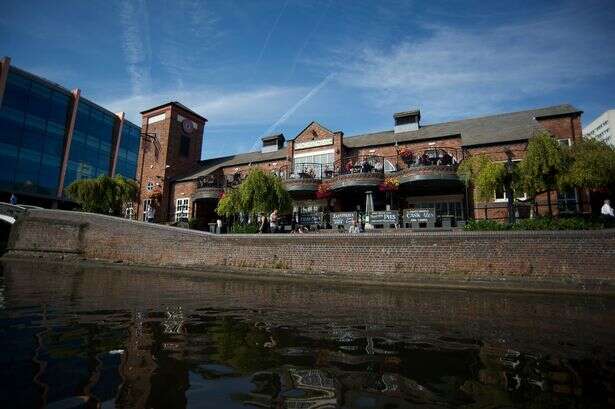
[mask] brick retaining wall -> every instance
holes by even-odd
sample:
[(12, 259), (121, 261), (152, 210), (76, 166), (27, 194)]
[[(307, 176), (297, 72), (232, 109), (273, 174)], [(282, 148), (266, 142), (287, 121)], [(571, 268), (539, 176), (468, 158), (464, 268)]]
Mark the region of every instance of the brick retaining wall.
[(440, 232), (379, 234), (275, 235), (212, 235), (208, 233), (126, 220), (107, 216), (55, 210), (29, 210), (13, 227), (9, 244), (9, 256), (69, 256), (159, 266), (180, 266), (207, 271), (211, 269), (237, 271), (253, 275), (293, 276), (298, 278), (362, 282), (429, 284), (444, 284), (467, 286), (542, 288), (610, 289), (615, 277), (615, 231), (515, 232)]

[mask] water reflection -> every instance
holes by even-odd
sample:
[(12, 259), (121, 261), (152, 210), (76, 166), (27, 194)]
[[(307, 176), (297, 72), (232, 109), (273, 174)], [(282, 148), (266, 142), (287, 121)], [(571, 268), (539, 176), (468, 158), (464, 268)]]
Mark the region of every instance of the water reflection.
[(318, 286), (196, 278), (111, 267), (79, 267), (56, 264), (4, 263), (0, 284), (2, 299), (0, 310), (0, 407), (29, 407), (208, 408), (375, 408), (604, 407), (615, 404), (614, 320), (615, 302), (612, 298), (507, 294), (480, 292), (428, 291)]

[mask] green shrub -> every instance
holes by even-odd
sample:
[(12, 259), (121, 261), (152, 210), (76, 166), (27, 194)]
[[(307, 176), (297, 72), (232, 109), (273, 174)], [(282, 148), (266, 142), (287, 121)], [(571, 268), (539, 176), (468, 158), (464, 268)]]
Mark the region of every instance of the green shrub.
[(491, 231), (506, 230), (510, 227), (508, 225), (492, 220), (471, 220), (467, 222), (463, 230), (474, 231)]
[(208, 223), (203, 219), (190, 219), (189, 222), (189, 228), (192, 229), (197, 230), (208, 231), (209, 229)]
[(522, 219), (511, 225), (497, 222), (492, 220), (473, 220), (468, 222), (464, 229), (470, 231), (491, 231), (514, 230), (518, 231), (539, 230), (590, 230), (599, 229), (603, 227), (601, 223), (591, 220), (586, 220), (582, 218), (576, 217), (556, 218), (543, 217), (532, 219)]
[(234, 224), (231, 228), (231, 233), (236, 234), (253, 234), (258, 233), (258, 226), (255, 224)]
[(602, 227), (601, 224), (576, 217), (566, 218), (553, 218), (543, 217), (545, 218), (525, 219), (521, 220), (510, 227), (514, 230), (587, 230), (598, 229)]

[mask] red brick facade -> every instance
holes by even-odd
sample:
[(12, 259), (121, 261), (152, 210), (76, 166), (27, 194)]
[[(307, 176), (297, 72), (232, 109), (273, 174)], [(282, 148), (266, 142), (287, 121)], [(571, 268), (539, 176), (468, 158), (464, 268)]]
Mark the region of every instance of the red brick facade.
[(198, 269), (205, 275), (213, 271), (240, 272), (244, 275), (290, 277), (312, 281), (332, 281), (376, 283), (394, 285), (437, 285), (502, 288), (547, 289), (599, 292), (603, 291), (614, 292), (615, 275), (615, 234), (613, 230), (532, 232), (412, 232), (362, 235), (328, 234), (217, 235), (191, 230), (125, 220), (110, 216), (76, 212), (34, 209), (19, 217), (11, 231), (7, 255), (31, 258), (48, 257), (117, 261), (155, 266), (180, 266)]
[[(383, 158), (398, 171), (403, 171), (407, 166), (399, 155), (400, 149), (406, 148), (417, 154), (435, 148), (446, 150), (457, 164), (471, 155), (486, 154), (495, 161), (505, 161), (511, 152), (513, 160), (523, 160), (527, 147), (527, 138), (511, 138), (506, 142), (464, 145), (463, 135), (418, 138), (396, 142), (382, 143), (377, 140), (372, 144), (345, 143), (344, 132), (332, 131), (313, 121), (294, 138), (289, 140), (276, 159), (261, 159), (257, 156), (252, 156), (244, 162), (239, 161), (216, 168), (210, 175), (220, 181), (233, 179), (234, 175), (244, 175), (252, 168), (258, 168), (287, 177), (294, 170), (295, 155), (333, 151), (335, 168), (340, 170), (348, 159), (374, 156)], [(205, 209), (209, 219), (215, 219), (215, 198), (207, 197), (201, 205), (195, 206), (194, 200), (199, 200), (197, 178), (173, 182), (176, 176), (183, 175), (192, 170), (198, 170), (205, 121), (201, 118), (173, 103), (146, 112), (143, 116), (143, 132), (156, 134), (160, 147), (156, 150), (151, 143), (144, 143), (139, 158), (138, 176), (141, 183), (141, 204), (138, 215), (142, 213), (143, 200), (153, 193), (147, 190), (147, 182), (153, 182), (162, 193), (158, 206), (157, 222), (174, 222), (177, 198), (189, 198), (189, 218), (197, 218), (203, 215), (197, 208)], [(430, 199), (439, 194), (443, 197), (463, 197), (464, 217), (477, 219), (486, 218), (504, 221), (508, 218), (507, 203), (503, 200), (494, 200), (488, 203), (475, 203), (471, 190), (458, 186), (453, 188), (449, 187), (436, 192), (421, 193)], [(574, 144), (582, 137), (580, 112), (533, 118), (540, 128), (547, 130), (558, 140), (568, 139)], [(182, 123), (176, 120), (178, 114), (197, 123), (197, 128), (191, 136), (190, 155), (184, 158), (179, 154)], [(336, 200), (331, 201), (334, 210), (352, 210), (362, 198), (349, 198), (348, 195), (358, 195), (356, 191), (350, 193), (336, 192)], [(402, 208), (412, 201), (412, 191), (400, 189), (392, 207)], [(547, 194), (537, 196), (535, 208), (540, 215), (548, 215)], [(577, 192), (578, 211), (586, 212), (590, 210), (587, 192)], [(551, 192), (551, 212), (557, 216), (558, 192)], [(297, 200), (315, 201), (314, 192), (294, 195)], [(165, 120), (151, 123), (147, 119), (165, 113)], [(376, 190), (379, 206), (384, 206), (383, 199)]]
[[(196, 168), (200, 162), (204, 127), (206, 120), (174, 104), (170, 103), (153, 110), (145, 111), (142, 117), (142, 132), (149, 136), (142, 142), (139, 154), (137, 172), (137, 178), (140, 184), (140, 198), (136, 214), (140, 217), (144, 211), (144, 200), (151, 199), (156, 209), (156, 221), (164, 222), (170, 220), (170, 215), (174, 214), (175, 200), (178, 198), (171, 194), (170, 181), (174, 178)], [(193, 125), (185, 130), (183, 125), (185, 121), (192, 121)], [(188, 142), (188, 148), (182, 151), (182, 138)]]

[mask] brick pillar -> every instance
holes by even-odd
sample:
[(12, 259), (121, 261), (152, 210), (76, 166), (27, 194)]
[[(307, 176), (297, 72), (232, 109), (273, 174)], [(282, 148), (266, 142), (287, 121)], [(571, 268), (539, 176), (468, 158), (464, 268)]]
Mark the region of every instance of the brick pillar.
[(2, 102), (8, 76), (10, 64), (11, 59), (8, 57), (3, 57), (0, 61), (0, 107), (2, 106)]
[(72, 140), (76, 119), (78, 106), (80, 98), (80, 89), (76, 89), (72, 91), (72, 107), (68, 121), (68, 124), (62, 163), (60, 174), (60, 178), (56, 197), (60, 200), (63, 196), (63, 188), (69, 157)]

